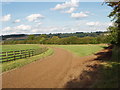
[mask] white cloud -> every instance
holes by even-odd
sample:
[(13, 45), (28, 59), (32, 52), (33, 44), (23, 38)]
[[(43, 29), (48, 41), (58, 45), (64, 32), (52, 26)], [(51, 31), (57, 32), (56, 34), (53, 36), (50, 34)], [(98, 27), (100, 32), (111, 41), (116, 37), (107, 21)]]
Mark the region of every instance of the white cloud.
[(107, 29), (110, 25), (114, 25), (113, 24), (112, 22), (104, 22), (97, 21), (93, 22), (86, 22), (86, 25), (89, 26), (92, 31), (107, 31)]
[(30, 30), (32, 27), (29, 25), (25, 25), (23, 24), (18, 26), (12, 27), (6, 27), (1, 30), (4, 31), (12, 31), (10, 30), (14, 31), (18, 31), (17, 30), (21, 31), (24, 30), (22, 31), (26, 30)]
[(40, 22), (35, 22), (37, 23), (33, 26), (36, 28), (39, 27), (44, 23)]
[[(108, 22), (92, 21), (84, 20), (78, 20), (74, 22), (72, 23), (74, 24), (59, 26), (44, 26), (40, 25), (43, 23), (39, 22), (36, 22), (36, 24), (29, 26), (31, 25), (25, 25), (23, 24), (18, 26), (12, 27), (5, 27), (3, 30), (2, 28), (3, 35), (8, 34), (38, 34), (42, 33), (41, 34), (45, 33), (49, 34), (47, 33), (64, 33), (79, 32), (89, 32), (102, 31), (106, 31), (108, 26), (109, 26), (110, 23)], [(40, 24), (37, 26), (35, 25)]]
[(16, 19), (14, 22), (14, 23), (18, 23), (22, 21), (20, 19)]
[(11, 27), (6, 27), (2, 30), (4, 31), (8, 31), (12, 29)]
[(91, 13), (89, 11), (85, 11), (86, 15), (87, 14)]
[(68, 11), (64, 11), (64, 13), (73, 13), (76, 9), (77, 8), (72, 8), (74, 7), (70, 8)]
[(29, 25), (18, 25), (20, 26), (10, 27), (6, 27), (2, 29), (2, 33), (3, 35), (14, 34), (25, 34), (23, 33), (28, 34), (30, 32), (31, 32), (32, 27)]
[(97, 26), (101, 24), (98, 22), (87, 22), (86, 25), (91, 26)]
[(5, 35), (13, 33), (13, 28), (11, 27), (6, 27), (1, 30), (2, 32), (1, 31), (2, 35)]
[(67, 0), (66, 2), (61, 4), (57, 4), (54, 8), (51, 9), (54, 10), (62, 10), (68, 8), (74, 7), (78, 7), (78, 0), (72, 0), (68, 2)]
[(35, 21), (41, 18), (44, 18), (44, 16), (40, 14), (32, 14), (28, 16), (27, 15), (26, 19), (31, 22), (31, 21)]
[(78, 13), (72, 13), (71, 16), (73, 18), (81, 18), (88, 17), (88, 15), (86, 13), (82, 12)]
[(29, 25), (22, 25), (24, 24), (14, 27), (15, 30), (30, 30), (31, 28), (31, 26)]
[(94, 22), (86, 22), (86, 25), (89, 26), (94, 27), (92, 26), (97, 27), (105, 27), (103, 26), (107, 27), (112, 26), (115, 24), (112, 22), (101, 22), (98, 21)]
[(3, 16), (1, 20), (1, 21), (6, 22), (11, 20), (11, 14), (6, 14), (8, 15)]
[(38, 23), (37, 24), (37, 25), (41, 25), (43, 23), (40, 22)]

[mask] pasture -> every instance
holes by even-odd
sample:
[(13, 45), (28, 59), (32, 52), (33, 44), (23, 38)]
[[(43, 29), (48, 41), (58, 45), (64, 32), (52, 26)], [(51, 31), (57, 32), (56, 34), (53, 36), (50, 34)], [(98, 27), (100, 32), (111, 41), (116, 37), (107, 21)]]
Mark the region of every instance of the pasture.
[(27, 44), (24, 44), (20, 45), (3, 45), (2, 47), (2, 51), (1, 49), (2, 53), (0, 53), (0, 56), (3, 56), (1, 57), (0, 58), (0, 63), (2, 58), (2, 62), (6, 62), (14, 60), (19, 59), (30, 57), (35, 55), (40, 54), (48, 50), (46, 49), (48, 48), (43, 47), (45, 48), (41, 47), (40, 46), (40, 45), (35, 44), (37, 45), (32, 44), (34, 45)]
[(89, 45), (85, 44), (87, 45), (49, 45), (52, 47), (56, 47), (63, 48), (70, 51), (71, 52), (77, 55), (82, 56), (88, 56), (96, 53), (102, 49), (105, 49), (103, 48), (108, 46), (106, 45)]
[(20, 50), (33, 49), (37, 49), (41, 48), (39, 44), (17, 44), (15, 45), (4, 45), (0, 46), (2, 47), (2, 52), (15, 51)]

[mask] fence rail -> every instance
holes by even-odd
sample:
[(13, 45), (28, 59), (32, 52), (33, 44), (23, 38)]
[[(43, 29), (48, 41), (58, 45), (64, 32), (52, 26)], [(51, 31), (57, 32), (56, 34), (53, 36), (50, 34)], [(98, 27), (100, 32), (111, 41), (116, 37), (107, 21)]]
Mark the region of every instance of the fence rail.
[(2, 62), (6, 62), (15, 60), (29, 57), (43, 53), (49, 49), (45, 47), (44, 48), (36, 49), (30, 49), (24, 50), (14, 51), (4, 52), (0, 52), (0, 64)]

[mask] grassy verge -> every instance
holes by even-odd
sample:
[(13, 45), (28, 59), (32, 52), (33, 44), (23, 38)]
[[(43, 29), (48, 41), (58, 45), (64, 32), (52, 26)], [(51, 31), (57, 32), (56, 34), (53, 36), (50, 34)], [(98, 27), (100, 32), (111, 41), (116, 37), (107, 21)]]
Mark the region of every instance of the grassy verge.
[[(102, 49), (108, 45), (53, 45), (54, 47), (58, 47), (63, 48), (70, 51), (75, 54), (81, 56), (88, 56), (94, 54)], [(51, 44), (51, 46), (52, 46), (52, 45)]]
[(112, 52), (112, 58), (110, 60), (106, 61), (105, 61), (102, 63), (101, 64), (100, 69), (99, 67), (100, 77), (101, 77), (99, 81), (98, 79), (95, 84), (94, 83), (93, 88), (118, 88), (120, 85), (119, 83), (120, 79), (119, 77), (120, 73), (119, 66), (120, 68), (120, 60), (119, 62), (120, 56), (120, 48), (118, 47), (114, 47), (113, 51)]
[(1, 64), (0, 67), (2, 71), (3, 72), (16, 68), (23, 66), (32, 62), (40, 59), (50, 55), (53, 54), (53, 49), (49, 48), (47, 51), (39, 55), (33, 56), (28, 58), (22, 59), (21, 59), (14, 61), (6, 62)]

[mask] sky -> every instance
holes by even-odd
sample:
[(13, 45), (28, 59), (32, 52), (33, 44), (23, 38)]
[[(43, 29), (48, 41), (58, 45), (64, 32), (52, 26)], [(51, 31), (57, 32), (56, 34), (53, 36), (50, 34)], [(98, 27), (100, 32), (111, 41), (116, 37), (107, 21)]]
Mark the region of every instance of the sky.
[(1, 35), (16, 34), (36, 34), (61, 33), (65, 33), (84, 32), (89, 32), (102, 31), (106, 31), (108, 26), (112, 25), (111, 19), (108, 17), (107, 17), (111, 11), (113, 9), (109, 7), (106, 4), (102, 5), (103, 2), (79, 2), (76, 0), (67, 0), (69, 1), (61, 2), (9, 2), (11, 3), (6, 2), (2, 3), (2, 11), (0, 9), (0, 12), (2, 12), (2, 18), (1, 16), (0, 21), (2, 21), (2, 27), (0, 27), (0, 28), (2, 31)]

